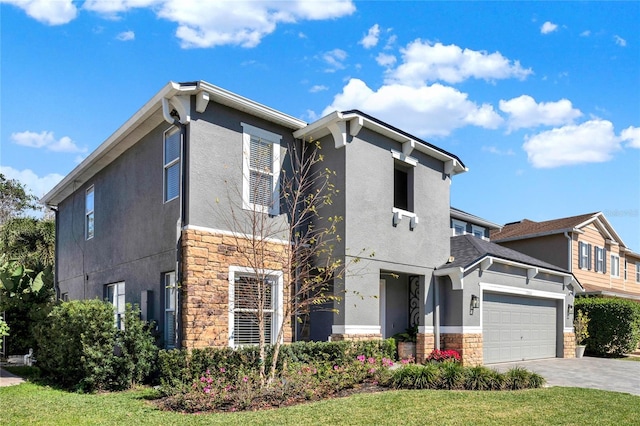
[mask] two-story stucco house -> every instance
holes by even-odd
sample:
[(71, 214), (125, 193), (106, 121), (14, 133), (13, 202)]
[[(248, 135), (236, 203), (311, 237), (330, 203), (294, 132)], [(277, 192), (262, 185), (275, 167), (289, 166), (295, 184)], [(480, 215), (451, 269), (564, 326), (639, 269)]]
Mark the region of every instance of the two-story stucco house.
[(525, 219), (521, 221), (507, 224), (500, 230), (491, 231), (491, 240), (499, 244), (532, 256), (571, 271), (585, 288), (585, 295), (617, 297), (640, 301), (640, 255), (628, 248), (602, 212), (597, 212), (575, 216), (538, 222)]
[[(203, 81), (187, 83), (169, 83), (42, 199), (56, 211), (57, 237), (56, 285), (61, 299), (105, 298), (115, 306), (117, 322), (125, 303), (140, 303), (145, 319), (157, 321), (165, 347), (235, 346), (256, 343), (256, 334), (244, 298), (252, 280), (264, 279), (271, 288), (267, 340), (273, 342), (278, 325), (285, 323), (284, 342), (301, 339), (293, 318), (283, 318), (282, 305), (290, 302), (281, 285), (291, 271), (286, 263), (272, 261), (266, 276), (259, 277), (247, 261), (248, 242), (238, 239), (238, 228), (247, 229), (241, 215), (229, 218), (232, 211), (258, 210), (267, 226), (286, 224), (289, 218), (283, 202), (282, 177), (296, 172), (285, 160), (294, 147), (311, 138), (322, 146), (324, 166), (333, 171), (332, 182), (339, 194), (316, 218), (343, 217), (337, 226), (340, 242), (333, 247), (333, 256), (342, 260), (349, 270), (330, 284), (344, 296), (334, 302), (335, 312), (312, 312), (304, 338), (323, 340), (384, 338), (418, 325), (418, 359), (438, 346), (460, 350), (465, 363), (482, 363), (483, 309), (491, 304), (491, 295), (516, 295), (518, 303), (544, 300), (551, 313), (541, 326), (553, 335), (553, 348), (541, 356), (569, 356), (562, 335), (571, 333), (572, 318), (565, 313), (580, 285), (568, 271), (485, 247), (478, 251), (464, 249), (452, 259), (450, 192), (452, 177), (468, 169), (458, 157), (360, 111), (334, 112), (310, 124)], [(270, 238), (264, 246), (267, 254), (281, 250), (287, 239)], [(498, 300), (498, 313), (513, 306), (505, 300)], [(351, 262), (363, 250), (376, 255)], [(506, 358), (523, 359), (519, 354)]]

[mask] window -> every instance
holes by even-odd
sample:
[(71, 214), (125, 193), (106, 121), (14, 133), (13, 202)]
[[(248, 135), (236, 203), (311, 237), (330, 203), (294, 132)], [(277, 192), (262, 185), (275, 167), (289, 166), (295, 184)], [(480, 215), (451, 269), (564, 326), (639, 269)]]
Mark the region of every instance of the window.
[(173, 128), (164, 133), (164, 191), (164, 202), (170, 201), (178, 197), (180, 193), (180, 159), (181, 139), (180, 130)]
[(267, 344), (274, 343), (281, 323), (282, 271), (269, 271), (265, 274), (256, 274), (249, 269), (232, 267), (229, 276), (230, 283), (229, 290), (230, 307), (229, 324), (229, 334), (230, 346), (235, 347), (243, 345), (258, 345), (260, 337), (258, 315), (261, 310), (264, 316), (264, 337)]
[(472, 224), (472, 232), (474, 236), (478, 238), (485, 239), (485, 229), (486, 228), (475, 225)]
[(627, 278), (627, 274), (628, 266), (627, 260), (625, 257), (624, 264), (624, 279), (626, 282)]
[(595, 250), (595, 257), (594, 261), (595, 265), (595, 271), (597, 272), (606, 273), (606, 250), (605, 248), (597, 247), (596, 245)]
[(114, 320), (116, 325), (119, 329), (124, 330), (125, 297), (125, 282), (120, 282), (118, 283), (110, 284), (106, 286), (106, 300), (112, 304), (115, 308), (114, 313)]
[(636, 282), (640, 283), (640, 262), (636, 262), (635, 264), (636, 268)]
[(466, 222), (460, 221), (452, 218), (452, 222), (453, 236), (465, 235), (466, 233)]
[(579, 268), (591, 270), (591, 244), (579, 242)]
[(243, 135), (243, 209), (254, 210), (275, 215), (279, 215), (280, 159), (280, 144), (282, 136), (242, 123)]
[(176, 347), (176, 295), (177, 297), (176, 289), (175, 272), (164, 273), (165, 314), (164, 325), (165, 347), (168, 348), (172, 348)]
[(60, 300), (64, 302), (68, 302), (69, 300), (68, 294), (67, 292), (60, 294)]
[(95, 233), (94, 216), (94, 187), (92, 186), (87, 189), (85, 197), (85, 236), (87, 240), (93, 238)]
[(414, 212), (413, 185), (413, 167), (407, 167), (398, 161), (394, 162), (394, 207), (409, 212)]
[(619, 256), (617, 255), (612, 254), (611, 257), (611, 276), (615, 277), (619, 277), (620, 270), (619, 269), (620, 265), (619, 264)]

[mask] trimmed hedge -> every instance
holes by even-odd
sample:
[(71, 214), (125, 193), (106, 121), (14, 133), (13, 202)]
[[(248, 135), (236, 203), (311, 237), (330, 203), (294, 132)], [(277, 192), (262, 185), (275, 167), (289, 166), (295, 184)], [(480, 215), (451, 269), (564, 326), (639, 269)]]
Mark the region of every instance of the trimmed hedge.
[(114, 309), (111, 304), (97, 300), (63, 302), (54, 308), (37, 332), (38, 350), (35, 355), (44, 378), (63, 388), (84, 391), (126, 389), (134, 383), (143, 381), (150, 373), (155, 363), (157, 352), (154, 340), (143, 321), (139, 319), (139, 310), (127, 303), (124, 321), (126, 330), (121, 331), (116, 328), (114, 322)]
[(599, 356), (620, 356), (635, 350), (640, 340), (640, 304), (629, 300), (608, 298), (578, 298), (575, 302), (575, 312), (581, 310), (590, 320), (588, 327), (589, 336), (585, 341), (588, 353)]
[[(249, 346), (236, 349), (210, 347), (188, 351), (179, 349), (161, 350), (158, 357), (158, 365), (161, 388), (165, 394), (173, 394), (190, 388), (194, 382), (207, 370), (218, 370), (222, 368), (231, 371), (242, 370), (257, 370), (259, 366), (259, 354), (257, 346)], [(384, 340), (321, 342), (297, 342), (281, 346), (278, 361), (278, 369), (282, 371), (284, 364), (326, 362), (340, 365), (352, 361), (359, 355), (363, 355), (367, 357), (395, 359), (396, 351), (395, 342), (392, 338)], [(268, 347), (265, 363), (270, 366), (272, 347)]]

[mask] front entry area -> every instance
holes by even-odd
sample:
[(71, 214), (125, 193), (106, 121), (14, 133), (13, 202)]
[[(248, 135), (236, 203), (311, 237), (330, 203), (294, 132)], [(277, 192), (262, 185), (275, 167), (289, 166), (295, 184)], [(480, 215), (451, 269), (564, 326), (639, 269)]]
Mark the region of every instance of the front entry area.
[(556, 300), (496, 293), (485, 292), (483, 296), (482, 308), (483, 320), (483, 355), (484, 363), (493, 363), (557, 357), (557, 304)]

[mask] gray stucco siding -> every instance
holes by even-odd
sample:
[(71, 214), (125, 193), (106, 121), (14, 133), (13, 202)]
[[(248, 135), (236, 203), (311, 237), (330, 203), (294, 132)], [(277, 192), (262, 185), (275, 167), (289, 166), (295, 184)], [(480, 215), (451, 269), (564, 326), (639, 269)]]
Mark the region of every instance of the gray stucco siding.
[(570, 242), (562, 233), (534, 238), (502, 242), (497, 240), (496, 243), (536, 258), (565, 269), (571, 270), (571, 266), (569, 260), (569, 252)]
[[(155, 308), (155, 319), (162, 323), (163, 293), (162, 272), (174, 271), (176, 259), (176, 224), (179, 214), (179, 199), (163, 203), (163, 132), (172, 126), (164, 121), (98, 173), (59, 205), (58, 264), (58, 282), (62, 293), (67, 293), (70, 299), (104, 298), (104, 285), (125, 281), (126, 303), (140, 303), (142, 291), (152, 291), (151, 303)], [(95, 236), (86, 241), (84, 228), (85, 214), (85, 192), (90, 186), (94, 186)]]

